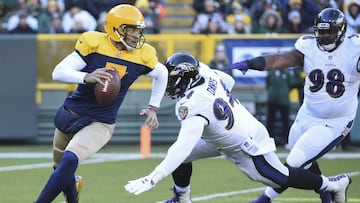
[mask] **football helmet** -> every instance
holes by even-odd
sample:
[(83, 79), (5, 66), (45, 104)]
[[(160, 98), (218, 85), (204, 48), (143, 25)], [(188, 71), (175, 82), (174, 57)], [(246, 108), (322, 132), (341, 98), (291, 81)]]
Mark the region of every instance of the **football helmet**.
[(317, 40), (318, 46), (321, 50), (330, 52), (334, 50), (341, 44), (344, 39), (346, 31), (347, 23), (346, 19), (344, 15), (340, 10), (333, 8), (326, 8), (319, 13), (315, 19), (314, 24), (314, 34)]
[(137, 48), (141, 48), (145, 41), (145, 38), (143, 34), (143, 31), (145, 27), (145, 23), (144, 18), (141, 12), (135, 7), (131, 5), (125, 4), (120, 4), (120, 5), (113, 7), (108, 13), (106, 17), (105, 30), (109, 35), (112, 40), (116, 42), (121, 42), (128, 50), (132, 50)]
[(187, 89), (191, 88), (191, 84), (199, 78), (200, 78), (198, 69), (199, 63), (197, 59), (191, 55), (186, 53), (175, 53), (166, 59), (164, 63), (168, 70), (168, 81), (166, 91), (166, 96), (171, 97), (169, 98), (175, 99), (181, 97)]

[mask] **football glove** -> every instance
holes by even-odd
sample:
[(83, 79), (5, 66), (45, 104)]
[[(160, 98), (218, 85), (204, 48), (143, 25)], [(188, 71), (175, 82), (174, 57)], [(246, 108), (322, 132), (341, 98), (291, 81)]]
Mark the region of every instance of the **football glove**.
[(150, 174), (150, 175), (134, 180), (130, 180), (124, 187), (128, 192), (134, 194), (134, 195), (138, 195), (149, 190), (155, 186), (164, 176), (159, 172), (155, 171)]
[(125, 188), (128, 192), (133, 194), (138, 195), (144, 192), (149, 190), (154, 187), (156, 183), (150, 179), (146, 176), (135, 180), (128, 181), (128, 183), (129, 184), (125, 185)]
[(241, 62), (237, 62), (225, 67), (224, 66), (224, 70), (229, 70), (236, 69), (240, 70), (243, 74), (244, 76), (245, 74), (246, 73), (248, 69), (248, 65), (247, 65), (246, 61), (239, 61)]
[(142, 109), (140, 112), (140, 115), (147, 115), (147, 117), (144, 123), (146, 125), (152, 130), (156, 130), (159, 126), (159, 123), (157, 117), (157, 113), (155, 107), (151, 107), (151, 108)]

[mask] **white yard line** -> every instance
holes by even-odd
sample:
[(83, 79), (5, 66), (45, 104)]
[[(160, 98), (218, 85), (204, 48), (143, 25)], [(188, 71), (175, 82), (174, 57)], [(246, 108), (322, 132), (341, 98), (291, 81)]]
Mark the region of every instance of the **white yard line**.
[[(100, 154), (96, 154), (91, 158), (87, 160), (80, 164), (90, 164), (108, 162), (115, 161), (130, 160), (134, 160), (141, 159), (141, 158), (140, 154), (136, 153), (98, 153)], [(26, 159), (33, 158), (52, 158), (52, 154), (50, 153), (0, 153), (0, 158), (21, 159), (28, 158)], [(0, 167), (0, 172), (8, 171), (29, 170), (29, 169), (42, 168), (52, 167), (53, 163), (51, 162), (47, 162), (49, 163), (43, 163), (29, 164), (10, 166), (4, 166)], [(154, 153), (150, 156), (153, 158), (161, 158), (165, 157), (165, 153)]]
[[(83, 162), (82, 164), (87, 164), (100, 163), (112, 161), (131, 160), (142, 159), (141, 155), (138, 153), (97, 153), (91, 158)], [(26, 159), (35, 158), (53, 158), (51, 153), (32, 152), (26, 153), (28, 152), (22, 153), (11, 153), (0, 153), (0, 159), (19, 159), (28, 158)], [(42, 168), (51, 167), (53, 163), (42, 163), (30, 164), (10, 166), (4, 166), (0, 167), (0, 172), (8, 171), (23, 170), (27, 170), (37, 168)], [(338, 158), (345, 159), (360, 159), (360, 153), (331, 153), (326, 155), (322, 158), (329, 159), (334, 159)], [(150, 158), (164, 158), (167, 153), (152, 153)], [(285, 158), (287, 155), (287, 153), (278, 153), (279, 158)]]

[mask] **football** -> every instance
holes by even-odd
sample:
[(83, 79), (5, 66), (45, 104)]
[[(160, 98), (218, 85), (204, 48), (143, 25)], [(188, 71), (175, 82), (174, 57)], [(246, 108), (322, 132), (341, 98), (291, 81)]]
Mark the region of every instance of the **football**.
[(121, 85), (121, 82), (117, 71), (115, 70), (110, 69), (106, 71), (108, 72), (113, 76), (110, 81), (105, 81), (105, 85), (104, 86), (99, 83), (96, 83), (95, 86), (95, 93), (96, 101), (97, 101), (99, 105), (108, 105), (112, 103), (114, 99), (118, 96)]

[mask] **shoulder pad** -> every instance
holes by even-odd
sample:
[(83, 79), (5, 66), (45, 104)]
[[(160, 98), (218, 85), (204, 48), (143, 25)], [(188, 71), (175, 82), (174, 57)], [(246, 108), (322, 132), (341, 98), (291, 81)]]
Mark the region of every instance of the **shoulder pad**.
[(103, 33), (93, 31), (82, 33), (78, 40), (76, 44), (75, 49), (79, 51), (81, 54), (81, 55), (85, 56), (93, 52), (94, 52), (99, 45), (99, 36)]
[(313, 35), (304, 35), (302, 36), (298, 39), (297, 40), (295, 43), (295, 48), (301, 51), (309, 47), (310, 46), (311, 48), (313, 44), (316, 39)]
[(353, 34), (346, 37), (349, 38), (352, 42), (354, 45), (359, 46), (360, 44), (360, 35), (358, 34)]
[(143, 47), (140, 49), (141, 53), (141, 59), (144, 64), (145, 65), (153, 69), (156, 65), (158, 61), (156, 52), (155, 48), (150, 45), (146, 43), (144, 43)]

